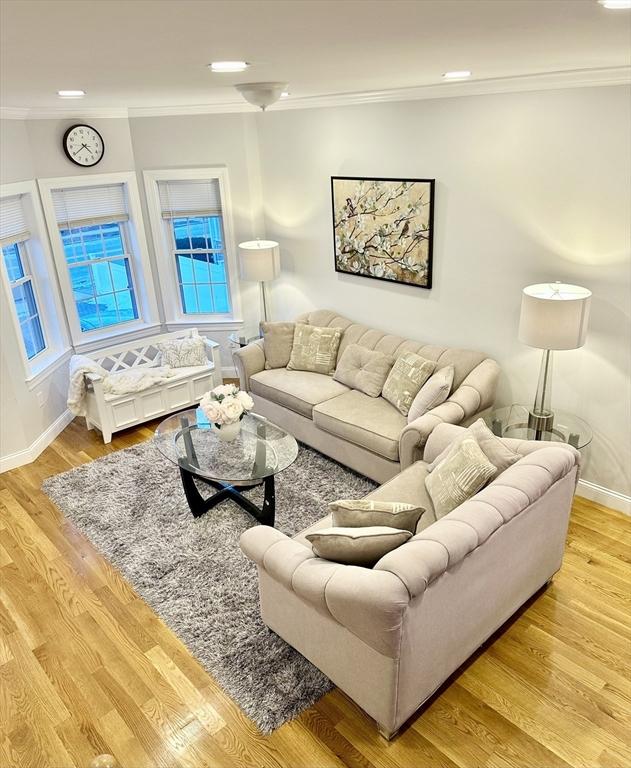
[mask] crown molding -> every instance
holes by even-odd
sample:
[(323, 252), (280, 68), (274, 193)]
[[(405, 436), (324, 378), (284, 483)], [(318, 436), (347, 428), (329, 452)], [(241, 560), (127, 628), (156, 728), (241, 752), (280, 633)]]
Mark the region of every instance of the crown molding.
[[(459, 97), (569, 88), (622, 85), (631, 84), (631, 66), (582, 69), (483, 79), (438, 83), (405, 88), (299, 97), (281, 100), (271, 107), (269, 111), (277, 111), (376, 103)], [(243, 113), (259, 113), (259, 109), (239, 98), (232, 101), (207, 104), (120, 108), (81, 107), (77, 105), (67, 108), (35, 108), (7, 107), (0, 109), (0, 117), (7, 119), (130, 118), (189, 115)]]

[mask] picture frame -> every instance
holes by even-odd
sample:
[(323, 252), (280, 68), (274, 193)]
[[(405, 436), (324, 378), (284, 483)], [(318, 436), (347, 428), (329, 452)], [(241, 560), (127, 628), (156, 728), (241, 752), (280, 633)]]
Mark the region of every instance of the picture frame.
[(435, 179), (331, 176), (331, 191), (334, 261), (336, 272), (428, 289), (432, 287), (433, 228), (435, 189)]

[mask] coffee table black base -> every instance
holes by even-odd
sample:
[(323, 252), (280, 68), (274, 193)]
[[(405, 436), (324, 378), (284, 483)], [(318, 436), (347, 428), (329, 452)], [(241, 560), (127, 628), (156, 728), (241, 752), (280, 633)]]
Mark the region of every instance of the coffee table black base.
[[(195, 475), (180, 465), (180, 473), (183, 487), (188, 504), (194, 517), (199, 517), (224, 500), (229, 499), (235, 502), (251, 515), (255, 520), (264, 525), (274, 526), (275, 518), (275, 492), (274, 475), (270, 475), (263, 480), (264, 486), (264, 499), (262, 509), (241, 494), (240, 488), (244, 489), (253, 487), (257, 484), (237, 487), (229, 484), (211, 480)], [(201, 496), (195, 484), (194, 479), (216, 488), (218, 492), (206, 499)]]

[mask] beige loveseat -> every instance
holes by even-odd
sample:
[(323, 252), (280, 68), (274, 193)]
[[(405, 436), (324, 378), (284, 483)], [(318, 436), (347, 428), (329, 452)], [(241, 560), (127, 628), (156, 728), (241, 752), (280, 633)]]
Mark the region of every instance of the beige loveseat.
[(489, 485), (436, 523), (424, 483), (428, 464), (463, 430), (456, 426), (440, 425), (430, 434), (423, 458), (370, 494), (367, 498), (420, 504), (428, 510), (421, 519), (415, 536), (368, 568), (338, 564), (316, 557), (304, 535), (331, 524), (330, 515), (292, 539), (272, 527), (256, 526), (241, 535), (241, 548), (258, 565), (261, 612), (264, 623), (312, 662), (377, 722), (380, 732), (389, 739), (457, 668), (560, 568), (579, 464), (579, 453), (569, 445), (505, 440), (506, 444), (523, 456)]
[(481, 352), (436, 346), (402, 338), (356, 323), (329, 310), (318, 310), (299, 317), (296, 321), (312, 325), (344, 328), (337, 360), (349, 344), (357, 344), (389, 354), (393, 359), (410, 350), (436, 363), (439, 368), (453, 363), (455, 371), (452, 392), (447, 401), (408, 424), (407, 418), (382, 397), (373, 398), (359, 391), (350, 389), (329, 376), (309, 372), (281, 369), (266, 370), (264, 344), (260, 339), (235, 352), (234, 359), (242, 389), (249, 391), (255, 401), (255, 411), (287, 430), (297, 439), (378, 482), (384, 482), (421, 457), (424, 444), (434, 427), (442, 422), (467, 425), (478, 418), (493, 404), (499, 373), (499, 365)]

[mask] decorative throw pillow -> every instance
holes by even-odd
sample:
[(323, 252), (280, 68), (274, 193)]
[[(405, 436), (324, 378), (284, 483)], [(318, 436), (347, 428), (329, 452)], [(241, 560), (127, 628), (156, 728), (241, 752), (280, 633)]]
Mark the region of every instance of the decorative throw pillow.
[(371, 567), (384, 555), (403, 544), (413, 536), (411, 532), (384, 526), (361, 527), (336, 527), (321, 529), (305, 536), (310, 542), (316, 555), (331, 561), (352, 565)]
[(295, 326), (291, 355), (287, 368), (291, 370), (298, 370), (314, 372), (328, 375), (332, 375), (336, 366), (337, 354), (342, 334), (342, 328), (319, 327), (298, 323)]
[(208, 359), (206, 353), (205, 342), (203, 336), (192, 336), (187, 338), (172, 340), (166, 340), (156, 343), (156, 347), (160, 353), (162, 365), (167, 365), (174, 368), (200, 366), (208, 364)]
[(450, 450), (445, 458), (425, 479), (426, 488), (433, 502), (436, 518), (439, 519), (453, 510), (476, 493), (493, 478), (496, 473), (496, 468), (487, 458), (473, 437), (468, 437), (462, 441), (458, 441), (450, 446)]
[(287, 367), (291, 354), (293, 343), (295, 323), (289, 322), (264, 322), (260, 324), (263, 333), (265, 356), (266, 360), (265, 365), (265, 369), (274, 369)]
[(423, 385), (431, 375), (435, 367), (435, 363), (427, 360), (412, 352), (408, 352), (403, 354), (397, 359), (384, 384), (382, 395), (406, 417), (414, 399)]
[(381, 501), (365, 499), (359, 500), (346, 500), (342, 499), (329, 504), (329, 509), (332, 514), (333, 527), (360, 527), (383, 526), (405, 530), (415, 533), (419, 519), (425, 511), (423, 507), (409, 503)]
[(384, 384), (392, 366), (392, 359), (379, 351), (368, 349), (357, 344), (350, 344), (342, 354), (335, 370), (334, 379), (353, 389), (359, 390), (372, 397), (380, 397)]
[(481, 417), (472, 424), (452, 443), (444, 449), (428, 467), (429, 472), (433, 471), (447, 455), (454, 444), (460, 443), (467, 438), (473, 438), (491, 463), (497, 468), (493, 479), (521, 458), (521, 454), (517, 453), (507, 446), (504, 441), (493, 434)]
[(454, 365), (447, 365), (436, 372), (425, 382), (414, 399), (408, 413), (408, 423), (422, 416), (428, 411), (444, 402), (449, 396), (453, 382), (454, 374)]

